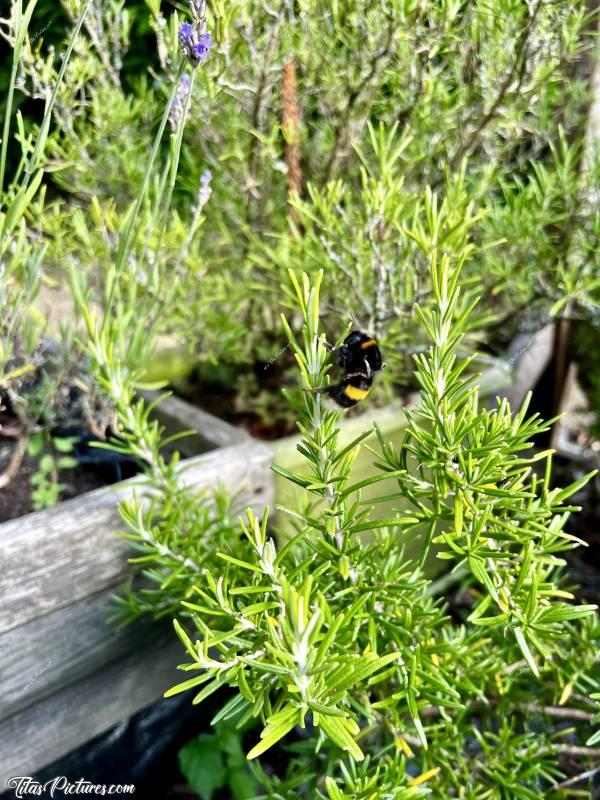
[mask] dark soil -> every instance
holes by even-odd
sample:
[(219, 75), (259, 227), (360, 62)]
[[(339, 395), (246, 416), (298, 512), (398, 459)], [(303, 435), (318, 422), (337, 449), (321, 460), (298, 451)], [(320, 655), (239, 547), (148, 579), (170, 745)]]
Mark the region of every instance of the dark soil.
[[(19, 517), (34, 511), (31, 495), (32, 487), (29, 479), (37, 470), (37, 461), (26, 455), (18, 473), (8, 486), (0, 492), (0, 522)], [(64, 484), (65, 488), (61, 494), (61, 499), (65, 500), (107, 485), (107, 481), (96, 471), (79, 466), (73, 469), (61, 471), (60, 482)], [(0, 470), (4, 471), (14, 444), (8, 440), (0, 438)]]
[(236, 411), (236, 404), (237, 392), (233, 389), (225, 389), (215, 385), (190, 382), (184, 387), (177, 387), (176, 393), (188, 402), (195, 406), (224, 420), (237, 427), (243, 427), (255, 438), (268, 441), (272, 441), (298, 432), (292, 419), (275, 419), (265, 422), (258, 413)]
[[(172, 387), (175, 393), (193, 405), (226, 421), (235, 426), (245, 428), (253, 437), (264, 440), (274, 440), (297, 432), (293, 413), (286, 418), (281, 416), (280, 390), (287, 382), (285, 377), (287, 365), (257, 362), (252, 366), (239, 367), (230, 365), (200, 365), (185, 379), (177, 383)], [(242, 384), (248, 386), (253, 384), (257, 392), (267, 391), (274, 399), (271, 410), (267, 409), (262, 415), (247, 408), (249, 402), (243, 402), (240, 397), (240, 388)], [(246, 388), (246, 395), (251, 393)]]
[[(580, 602), (600, 604), (600, 475), (595, 475), (584, 488), (570, 499), (570, 503), (581, 507), (581, 511), (571, 514), (566, 526), (566, 531), (580, 538), (587, 546), (577, 548), (562, 554), (567, 563), (568, 582), (575, 585), (573, 591)], [(554, 484), (560, 486), (566, 486), (592, 470), (594, 465), (585, 466), (579, 465), (568, 459), (554, 456)]]
[[(60, 437), (75, 437), (74, 448), (69, 455), (75, 458), (78, 463), (74, 468), (60, 470), (57, 481), (64, 486), (59, 499), (63, 501), (133, 476), (139, 471), (139, 465), (131, 458), (91, 446), (97, 439), (81, 426), (74, 427), (54, 429), (53, 434)], [(16, 518), (34, 511), (31, 479), (38, 469), (38, 458), (33, 458), (26, 453), (16, 474), (5, 488), (0, 490), (0, 522)], [(16, 444), (20, 429), (17, 420), (8, 413), (3, 413), (0, 418), (0, 428), (6, 435), (0, 437), (0, 473), (4, 472), (9, 464)], [(60, 452), (54, 455), (60, 457)]]
[[(294, 389), (295, 385), (289, 377), (290, 364), (256, 362), (253, 366), (242, 367), (201, 365), (190, 376), (171, 387), (174, 393), (193, 405), (226, 421), (235, 426), (244, 428), (257, 439), (271, 441), (298, 433), (296, 422), (297, 414), (290, 406), (289, 413), (285, 414), (286, 404), (281, 395), (282, 388)], [(269, 405), (261, 406), (261, 414), (247, 408), (255, 398), (245, 390), (246, 398), (240, 396), (240, 386), (253, 383), (264, 399), (267, 395), (272, 399)], [(395, 395), (406, 403), (413, 387), (397, 385)], [(362, 406), (343, 411), (346, 416), (361, 414)]]
[[(130, 459), (123, 463), (109, 451), (93, 449), (84, 444), (73, 455), (81, 462), (72, 469), (61, 470), (58, 477), (60, 483), (65, 486), (60, 495), (60, 501), (71, 499), (85, 493), (117, 482), (133, 476), (139, 471), (139, 467)], [(0, 522), (19, 517), (34, 511), (33, 507), (31, 478), (37, 470), (37, 460), (26, 454), (17, 474), (6, 488), (0, 491)], [(14, 440), (0, 437), (0, 471), (5, 470), (14, 446)], [(94, 459), (86, 459), (85, 453), (90, 451), (94, 453)]]

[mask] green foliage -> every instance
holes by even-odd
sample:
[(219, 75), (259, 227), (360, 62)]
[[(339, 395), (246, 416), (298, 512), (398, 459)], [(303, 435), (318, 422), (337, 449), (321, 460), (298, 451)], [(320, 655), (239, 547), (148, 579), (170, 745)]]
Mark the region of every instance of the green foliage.
[[(558, 599), (565, 595), (550, 581), (560, 551), (572, 547), (575, 541), (563, 533), (567, 499), (589, 480), (590, 474), (565, 489), (550, 489), (551, 452), (544, 452), (525, 457), (530, 438), (546, 428), (534, 416), (526, 420), (527, 402), (515, 416), (505, 400), (492, 410), (478, 410), (475, 378), (461, 378), (468, 362), (457, 363), (455, 353), (460, 342), (463, 320), (469, 316), (470, 307), (457, 314), (459, 269), (449, 282), (447, 262), (433, 276), (437, 308), (429, 314), (419, 312), (434, 345), (424, 354), (416, 356), (417, 378), (421, 386), (421, 404), (416, 415), (408, 411), (409, 425), (404, 445), (397, 455), (380, 439), (386, 469), (397, 473), (398, 491), (416, 517), (427, 526), (428, 533), (423, 562), (430, 542), (444, 544), (450, 549), (438, 555), (468, 568), (481, 587), (484, 595), (469, 617), (473, 624), (486, 627), (492, 635), (495, 628), (513, 632), (523, 654), (534, 673), (538, 670), (529, 645), (547, 659), (552, 649), (543, 642), (556, 636), (556, 624), (583, 615), (591, 609), (571, 607)], [(545, 477), (541, 483), (532, 472), (533, 462), (546, 459)], [(406, 469), (408, 457), (414, 458), (419, 468), (414, 476)], [(433, 502), (433, 508), (427, 509), (426, 502)], [(490, 608), (499, 613), (487, 614)]]
[(211, 800), (215, 790), (222, 788), (225, 784), (227, 774), (222, 758), (217, 737), (209, 734), (203, 734), (189, 742), (179, 751), (178, 757), (181, 771), (191, 786), (203, 800)]
[[(54, 132), (62, 139), (84, 119), (90, 136), (80, 143), (80, 155), (95, 161), (93, 135), (110, 139), (110, 123), (122, 134), (131, 101), (123, 97), (123, 113), (101, 88), (117, 80), (131, 24), (122, 2), (110, 2), (100, 7), (89, 2), (65, 2), (66, 11), (74, 23), (64, 53), (59, 61), (52, 47), (43, 52), (43, 39), (29, 30), (36, 3), (32, 0), (24, 10), (22, 2), (13, 2), (9, 18), (3, 21), (3, 34), (13, 47), (13, 62), (0, 155), (0, 258), (3, 264), (0, 286), (0, 387), (2, 404), (18, 419), (19, 438), (9, 470), (0, 477), (4, 486), (11, 480), (32, 436), (49, 433), (61, 423), (86, 428), (102, 439), (114, 416), (113, 399), (86, 355), (89, 335), (99, 339), (88, 344), (92, 351), (104, 346), (119, 363), (118, 389), (124, 380), (130, 386), (146, 365), (154, 347), (159, 318), (178, 289), (178, 284), (165, 276), (164, 241), (181, 148), (183, 126), (173, 128), (166, 160), (158, 168), (163, 137), (184, 65), (173, 59), (171, 88), (156, 132), (144, 142), (151, 142), (150, 156), (143, 141), (136, 161), (123, 161), (117, 146), (111, 169), (136, 188), (129, 203), (117, 210), (118, 192), (109, 186), (115, 197), (102, 205), (94, 196), (85, 210), (46, 202), (46, 174), (56, 170)], [(21, 158), (13, 175), (7, 172), (8, 143), (13, 122), (13, 102), (16, 88), (46, 102), (40, 127), (28, 132), (18, 112), (14, 135), (21, 147)], [(38, 307), (42, 287), (66, 283), (65, 261), (71, 278), (72, 298), (64, 304), (59, 331), (47, 324)], [(34, 478), (36, 507), (57, 501), (59, 495), (58, 464), (47, 451)], [(189, 246), (190, 232), (180, 223), (175, 235), (181, 249)], [(137, 170), (135, 178), (123, 171), (117, 160)], [(98, 88), (92, 99), (85, 96), (88, 85)], [(137, 114), (145, 107), (141, 100), (135, 105)], [(113, 116), (105, 114), (108, 106), (114, 110)], [(96, 163), (95, 174), (103, 171)]]
[[(101, 426), (108, 411), (94, 393), (93, 380), (85, 368), (83, 351), (75, 342), (77, 324), (65, 325), (50, 339), (45, 320), (35, 305), (46, 276), (43, 267), (47, 254), (47, 245), (40, 233), (46, 208), (45, 155), (53, 114), (56, 110), (66, 72), (90, 4), (82, 3), (60, 64), (53, 73), (53, 83), (46, 88), (44, 112), (39, 130), (27, 132), (20, 112), (13, 120), (13, 109), (20, 71), (30, 55), (31, 41), (28, 30), (36, 4), (34, 0), (24, 7), (22, 2), (13, 2), (7, 19), (3, 21), (3, 35), (12, 46), (12, 66), (7, 94), (0, 155), (0, 261), (2, 265), (0, 286), (0, 403), (15, 419), (16, 439), (10, 465), (0, 478), (3, 487), (7, 486), (15, 475), (26, 452), (39, 454), (44, 444), (37, 471), (32, 477), (34, 508), (41, 508), (56, 502), (62, 489), (58, 476), (59, 470), (73, 466), (69, 455), (60, 456), (62, 446), (67, 446), (67, 438), (50, 443), (49, 432), (62, 423), (80, 422), (92, 428)], [(9, 142), (12, 138), (19, 145), (20, 153), (14, 172), (8, 172)]]
[[(117, 598), (116, 617), (122, 622), (127, 623), (142, 615), (150, 613), (156, 618), (173, 615), (179, 611), (182, 599), (193, 599), (197, 576), (220, 563), (214, 554), (218, 550), (240, 552), (240, 538), (235, 505), (224, 491), (211, 491), (201, 495), (180, 489), (177, 468), (178, 460), (175, 456), (168, 464), (153, 448), (145, 457), (154, 465), (153, 474), (147, 474), (145, 482), (135, 494), (121, 505), (120, 511), (127, 528), (123, 534), (140, 555), (130, 561), (141, 566), (145, 580), (144, 585), (136, 584), (135, 591), (131, 588)], [(112, 447), (119, 446), (126, 450), (127, 444), (122, 441), (117, 445), (114, 441)], [(159, 452), (165, 440), (160, 440)]]
[[(480, 408), (470, 349), (493, 314), (502, 325), (591, 312), (597, 303), (598, 214), (590, 201), (599, 166), (593, 159), (581, 170), (588, 16), (583, 3), (485, 3), (333, 3), (214, 3), (210, 25), (217, 45), (206, 66), (191, 73), (189, 94), (180, 95), (184, 61), (176, 56), (178, 15), (165, 19), (157, 2), (148, 3), (161, 69), (125, 87), (120, 74), (134, 25), (122, 2), (64, 4), (75, 23), (61, 62), (26, 32), (34, 4), (13, 3), (9, 33), (14, 55), (0, 155), (0, 256), (2, 263), (1, 384), (28, 423), (27, 436), (46, 434), (62, 391), (75, 383), (56, 376), (83, 372), (82, 414), (99, 413), (116, 434), (108, 446), (138, 459), (145, 473), (121, 514), (146, 583), (132, 586), (116, 611), (123, 622), (143, 614), (172, 615), (187, 657), (181, 668), (189, 677), (166, 694), (194, 689), (195, 704), (227, 685), (234, 693), (212, 722), (262, 727), (247, 755), (266, 798), (493, 798), (569, 797), (557, 765), (560, 755), (597, 756), (589, 700), (600, 688), (596, 607), (576, 604), (563, 576), (563, 553), (580, 543), (564, 530), (583, 479), (564, 489), (550, 487), (551, 453), (532, 453), (530, 440), (545, 424), (500, 400), (493, 409)], [(305, 467), (296, 473), (273, 467), (296, 487), (294, 507), (276, 509), (290, 518), (294, 531), (285, 539), (249, 510), (238, 525), (234, 501), (218, 490), (201, 494), (182, 485), (178, 456), (137, 392), (159, 333), (183, 333), (190, 346), (224, 367), (294, 355), (281, 365), (292, 415), (297, 418)], [(390, 363), (380, 382), (383, 395), (406, 378), (408, 353), (416, 353), (414, 379), (421, 392), (401, 447), (395, 448), (376, 430), (366, 430), (347, 447), (339, 444), (339, 416), (314, 389), (329, 380), (329, 340), (351, 308), (379, 336)], [(48, 270), (62, 277), (66, 263), (82, 326), (66, 335), (87, 357), (61, 370), (37, 369), (44, 330), (31, 305)], [(281, 109), (280, 75), (290, 59), (297, 68), (304, 193), (295, 194), (286, 147), (292, 133)], [(240, 770), (239, 747), (225, 740), (219, 762), (206, 736), (190, 745), (183, 758), (192, 780), (222, 784), (224, 770)], [(18, 72), (20, 88), (46, 102), (41, 125), (29, 132), (16, 116), (22, 160), (5, 186), (7, 151)], [(459, 585), (470, 607), (452, 618), (442, 595), (449, 581)], [(372, 474), (362, 481), (353, 477), (353, 463), (361, 446), (374, 454)], [(438, 585), (424, 569), (433, 555), (452, 570)], [(284, 775), (273, 774), (272, 747), (291, 749)], [(42, 500), (50, 495), (51, 462), (43, 455)], [(46, 172), (65, 196), (46, 204)], [(208, 166), (215, 175), (209, 204), (200, 176)], [(404, 544), (422, 542), (417, 563), (404, 556)], [(395, 503), (394, 515), (379, 515), (378, 500)], [(382, 488), (375, 501), (361, 497), (366, 485)], [(281, 337), (274, 329), (280, 305), (286, 310)], [(291, 266), (291, 288), (280, 290)]]
[[(390, 396), (395, 384), (410, 382), (410, 355), (420, 344), (415, 302), (427, 308), (432, 299), (428, 268), (432, 255), (453, 257), (470, 248), (463, 283), (484, 286), (469, 326), (498, 350), (518, 327), (538, 328), (550, 315), (589, 316), (598, 303), (599, 218), (589, 193), (600, 177), (597, 157), (582, 168), (593, 21), (582, 2), (525, 4), (504, 0), (491, 11), (488, 3), (347, 3), (342, 6), (306, 0), (297, 9), (282, 1), (267, 5), (238, 1), (211, 4), (208, 23), (217, 44), (193, 84), (182, 142), (180, 175), (169, 191), (174, 198), (170, 213), (160, 203), (177, 157), (161, 145), (155, 159), (156, 177), (147, 183), (137, 213), (139, 228), (131, 231), (136, 252), (118, 281), (128, 285), (126, 304), (145, 307), (157, 333), (168, 333), (182, 340), (190, 358), (246, 368), (275, 361), (284, 383), (291, 381), (294, 371), (275, 326), (280, 287), (290, 267), (314, 275), (324, 268), (322, 288), (325, 329), (338, 332), (351, 308), (363, 326), (380, 336), (393, 368), (381, 376), (375, 402)], [(53, 178), (66, 200), (46, 217), (49, 264), (60, 271), (67, 253), (101, 305), (111, 276), (113, 246), (148, 175), (145, 155), (153, 143), (152, 133), (177, 82), (176, 35), (179, 18), (157, 4), (107, 2), (85, 21), (55, 107), (56, 125), (48, 149)], [(249, 377), (239, 382), (240, 406), (265, 418), (286, 415), (278, 399)], [(23, 64), (25, 90), (34, 94), (54, 83), (55, 68), (46, 58), (44, 71), (29, 54)], [(128, 57), (151, 28), (157, 38), (151, 66), (134, 77), (127, 69)], [(290, 91), (283, 85), (286, 65), (294, 65), (298, 83), (292, 91), (299, 115), (290, 134)], [(209, 168), (214, 175), (211, 201), (199, 210), (200, 176)], [(285, 148), (291, 137), (299, 144), (300, 162), (293, 165)], [(296, 195), (291, 175), (301, 169), (301, 196)], [(101, 31), (111, 31), (102, 49), (95, 46)], [(63, 3), (72, 16), (77, 3)]]
[[(589, 738), (586, 744), (590, 746), (596, 744), (600, 741), (600, 728)], [(596, 702), (600, 701), (600, 693), (592, 693), (590, 696), (591, 699), (596, 701)], [(594, 723), (600, 723), (600, 710), (594, 718)]]
[(73, 437), (58, 437), (50, 438), (47, 434), (37, 433), (32, 436), (28, 443), (27, 450), (29, 455), (38, 459), (37, 469), (32, 475), (30, 480), (33, 487), (32, 498), (34, 511), (55, 505), (58, 501), (61, 493), (65, 487), (59, 480), (60, 470), (74, 468), (78, 462), (69, 454), (73, 451), (77, 439)]
[(241, 743), (241, 732), (230, 724), (222, 723), (214, 725), (215, 734), (202, 734), (187, 743), (177, 754), (181, 771), (190, 785), (203, 800), (211, 800), (216, 789), (229, 788), (233, 800), (248, 800), (256, 795), (256, 782), (248, 767)]

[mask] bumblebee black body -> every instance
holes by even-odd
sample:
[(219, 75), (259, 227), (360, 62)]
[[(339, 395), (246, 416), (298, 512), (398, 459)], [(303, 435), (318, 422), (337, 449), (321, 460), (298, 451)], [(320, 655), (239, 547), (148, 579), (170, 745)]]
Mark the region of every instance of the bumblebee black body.
[(328, 394), (337, 404), (344, 408), (351, 408), (366, 397), (372, 385), (374, 373), (381, 370), (383, 366), (382, 355), (376, 340), (367, 334), (355, 329), (349, 333), (340, 347), (332, 349), (332, 357), (343, 370), (344, 374), (338, 383), (323, 387), (319, 387), (315, 391)]
[(356, 330), (350, 332), (340, 347), (333, 350), (333, 357), (345, 373), (359, 373), (369, 367), (371, 373), (381, 370), (383, 365), (381, 352), (375, 339), (368, 334)]

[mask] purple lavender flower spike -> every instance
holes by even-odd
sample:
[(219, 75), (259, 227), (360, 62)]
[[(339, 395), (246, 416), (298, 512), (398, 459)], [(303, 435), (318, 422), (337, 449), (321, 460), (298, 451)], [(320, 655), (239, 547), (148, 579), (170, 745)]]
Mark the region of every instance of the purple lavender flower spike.
[(193, 19), (193, 23), (185, 22), (180, 25), (178, 36), (181, 48), (191, 64), (195, 67), (204, 61), (208, 56), (213, 43), (211, 35), (207, 30), (206, 23), (206, 12), (204, 0), (191, 0), (190, 7)]
[(203, 208), (210, 198), (212, 191), (210, 184), (212, 179), (212, 173), (207, 169), (200, 177), (200, 183), (195, 204), (192, 209), (195, 217), (198, 218)]

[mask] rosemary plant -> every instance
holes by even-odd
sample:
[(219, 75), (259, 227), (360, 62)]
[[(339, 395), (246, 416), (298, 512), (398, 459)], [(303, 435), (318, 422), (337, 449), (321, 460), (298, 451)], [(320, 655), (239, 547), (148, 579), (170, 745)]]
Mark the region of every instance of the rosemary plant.
[[(599, 631), (594, 605), (575, 605), (561, 575), (561, 553), (581, 543), (563, 530), (571, 510), (567, 500), (590, 476), (564, 489), (550, 488), (551, 453), (528, 453), (529, 439), (545, 425), (522, 409), (515, 415), (503, 400), (493, 410), (479, 409), (475, 375), (467, 376), (468, 361), (456, 355), (473, 302), (463, 305), (459, 285), (460, 265), (444, 259), (430, 267), (434, 299), (431, 311), (418, 311), (432, 344), (416, 360), (416, 376), (421, 386), (421, 405), (411, 413), (405, 441), (397, 452), (375, 431), (366, 431), (347, 447), (338, 447), (338, 411), (326, 409), (322, 395), (311, 391), (328, 379), (329, 357), (319, 325), (319, 280), (290, 278), (304, 325), (299, 341), (284, 318), (284, 327), (295, 352), (303, 393), (289, 398), (298, 414), (306, 470), (299, 475), (277, 470), (299, 487), (298, 507), (278, 509), (294, 518), (296, 534), (280, 543), (269, 532), (267, 514), (261, 521), (249, 512), (240, 525), (247, 545), (215, 552), (215, 560), (198, 574), (182, 605), (188, 619), (174, 622), (189, 659), (181, 668), (193, 675), (165, 694), (195, 689), (194, 704), (227, 685), (236, 691), (212, 721), (260, 719), (262, 728), (247, 756), (251, 761), (263, 755), (264, 766), (255, 767), (267, 797), (406, 798), (418, 796), (532, 798), (569, 796), (558, 761), (563, 753), (582, 758), (599, 755), (583, 741), (592, 734), (586, 695), (597, 689), (600, 677), (594, 640)], [(452, 619), (426, 566), (435, 547), (437, 557), (452, 564), (451, 580), (461, 581), (470, 605), (460, 621)], [(352, 481), (352, 461), (369, 435), (375, 436), (373, 476), (358, 483)], [(383, 487), (381, 498), (397, 500), (397, 516), (379, 519), (376, 502), (361, 503), (361, 488), (377, 482)], [(269, 766), (269, 749), (294, 742), (286, 775), (277, 777)], [(402, 544), (415, 535), (422, 538), (422, 555), (418, 564), (405, 559)], [(552, 721), (567, 719), (575, 724), (569, 729)], [(546, 462), (540, 478), (535, 471), (537, 462)]]

